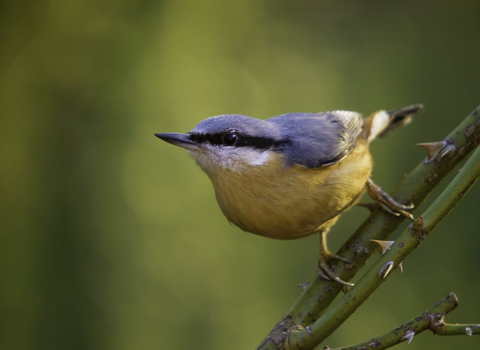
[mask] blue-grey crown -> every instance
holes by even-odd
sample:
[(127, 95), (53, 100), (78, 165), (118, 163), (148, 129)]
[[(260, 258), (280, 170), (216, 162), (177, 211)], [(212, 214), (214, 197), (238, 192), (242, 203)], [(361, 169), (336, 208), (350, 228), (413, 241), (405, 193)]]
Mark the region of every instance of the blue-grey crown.
[(189, 134), (190, 139), (198, 143), (209, 143), (213, 145), (220, 145), (224, 144), (225, 136), (231, 134), (235, 134), (237, 138), (234, 147), (251, 147), (259, 149), (265, 149), (279, 147), (285, 142), (279, 129), (276, 125), (266, 121), (242, 115), (235, 115), (221, 115), (209, 118), (199, 123)]

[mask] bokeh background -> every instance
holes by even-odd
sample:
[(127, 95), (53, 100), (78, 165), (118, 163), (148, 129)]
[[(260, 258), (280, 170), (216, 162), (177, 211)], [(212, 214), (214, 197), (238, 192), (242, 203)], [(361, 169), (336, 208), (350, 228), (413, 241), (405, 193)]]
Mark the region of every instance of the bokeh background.
[[(21, 0), (0, 2), (0, 349), (254, 349), (302, 292), (297, 284), (313, 279), (318, 251), (317, 236), (284, 243), (244, 233), (229, 224), (218, 209), (210, 181), (184, 152), (153, 137), (154, 132), (186, 132), (207, 116), (234, 112), (264, 118), (288, 112), (348, 109), (369, 113), (379, 109), (392, 109), (414, 103), (425, 103), (425, 108), (410, 126), (372, 145), (376, 164), (372, 178), (386, 190), (391, 190), (400, 178), (422, 160), (426, 152), (413, 144), (440, 140), (480, 103), (480, 2), (472, 0), (450, 1), (304, 1), (86, 0)], [(405, 273), (397, 273), (325, 343), (333, 347), (359, 342), (387, 331), (424, 311), (453, 290), (459, 297), (461, 306), (447, 317), (448, 322), (480, 323), (480, 290), (478, 217), (480, 189), (476, 187), (423, 245), (404, 264)], [(472, 337), (435, 337), (427, 333), (415, 338), (409, 349), (479, 348), (479, 339)], [(365, 209), (357, 207), (344, 214), (329, 236), (329, 246), (335, 250), (367, 216)]]

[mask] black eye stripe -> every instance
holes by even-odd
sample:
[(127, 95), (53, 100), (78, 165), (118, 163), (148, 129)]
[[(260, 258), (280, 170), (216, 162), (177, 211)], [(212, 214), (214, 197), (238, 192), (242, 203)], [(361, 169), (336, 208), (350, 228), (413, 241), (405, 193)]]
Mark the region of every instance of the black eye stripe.
[[(237, 140), (234, 147), (250, 147), (258, 149), (267, 149), (280, 146), (286, 143), (288, 141), (278, 141), (272, 138), (244, 136), (237, 133)], [(199, 143), (209, 143), (212, 145), (223, 145), (223, 138), (226, 133), (206, 134), (191, 133), (189, 136), (190, 140)]]

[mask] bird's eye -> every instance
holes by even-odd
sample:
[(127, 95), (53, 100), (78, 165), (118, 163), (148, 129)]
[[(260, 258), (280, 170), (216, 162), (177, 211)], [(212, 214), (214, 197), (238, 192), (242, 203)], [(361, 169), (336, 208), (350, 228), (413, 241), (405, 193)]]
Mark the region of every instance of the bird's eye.
[(236, 134), (234, 133), (228, 133), (223, 135), (222, 140), (223, 144), (227, 146), (234, 146), (236, 143), (238, 138)]

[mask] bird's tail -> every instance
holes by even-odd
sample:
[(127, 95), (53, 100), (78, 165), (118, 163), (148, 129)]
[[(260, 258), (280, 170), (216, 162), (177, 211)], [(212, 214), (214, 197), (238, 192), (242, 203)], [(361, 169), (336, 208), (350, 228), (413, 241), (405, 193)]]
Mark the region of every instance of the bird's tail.
[(383, 137), (396, 130), (410, 123), (413, 115), (423, 108), (423, 104), (415, 104), (388, 112), (383, 110), (374, 113), (369, 117), (365, 119), (360, 137), (366, 139), (369, 143), (374, 140), (378, 136)]

